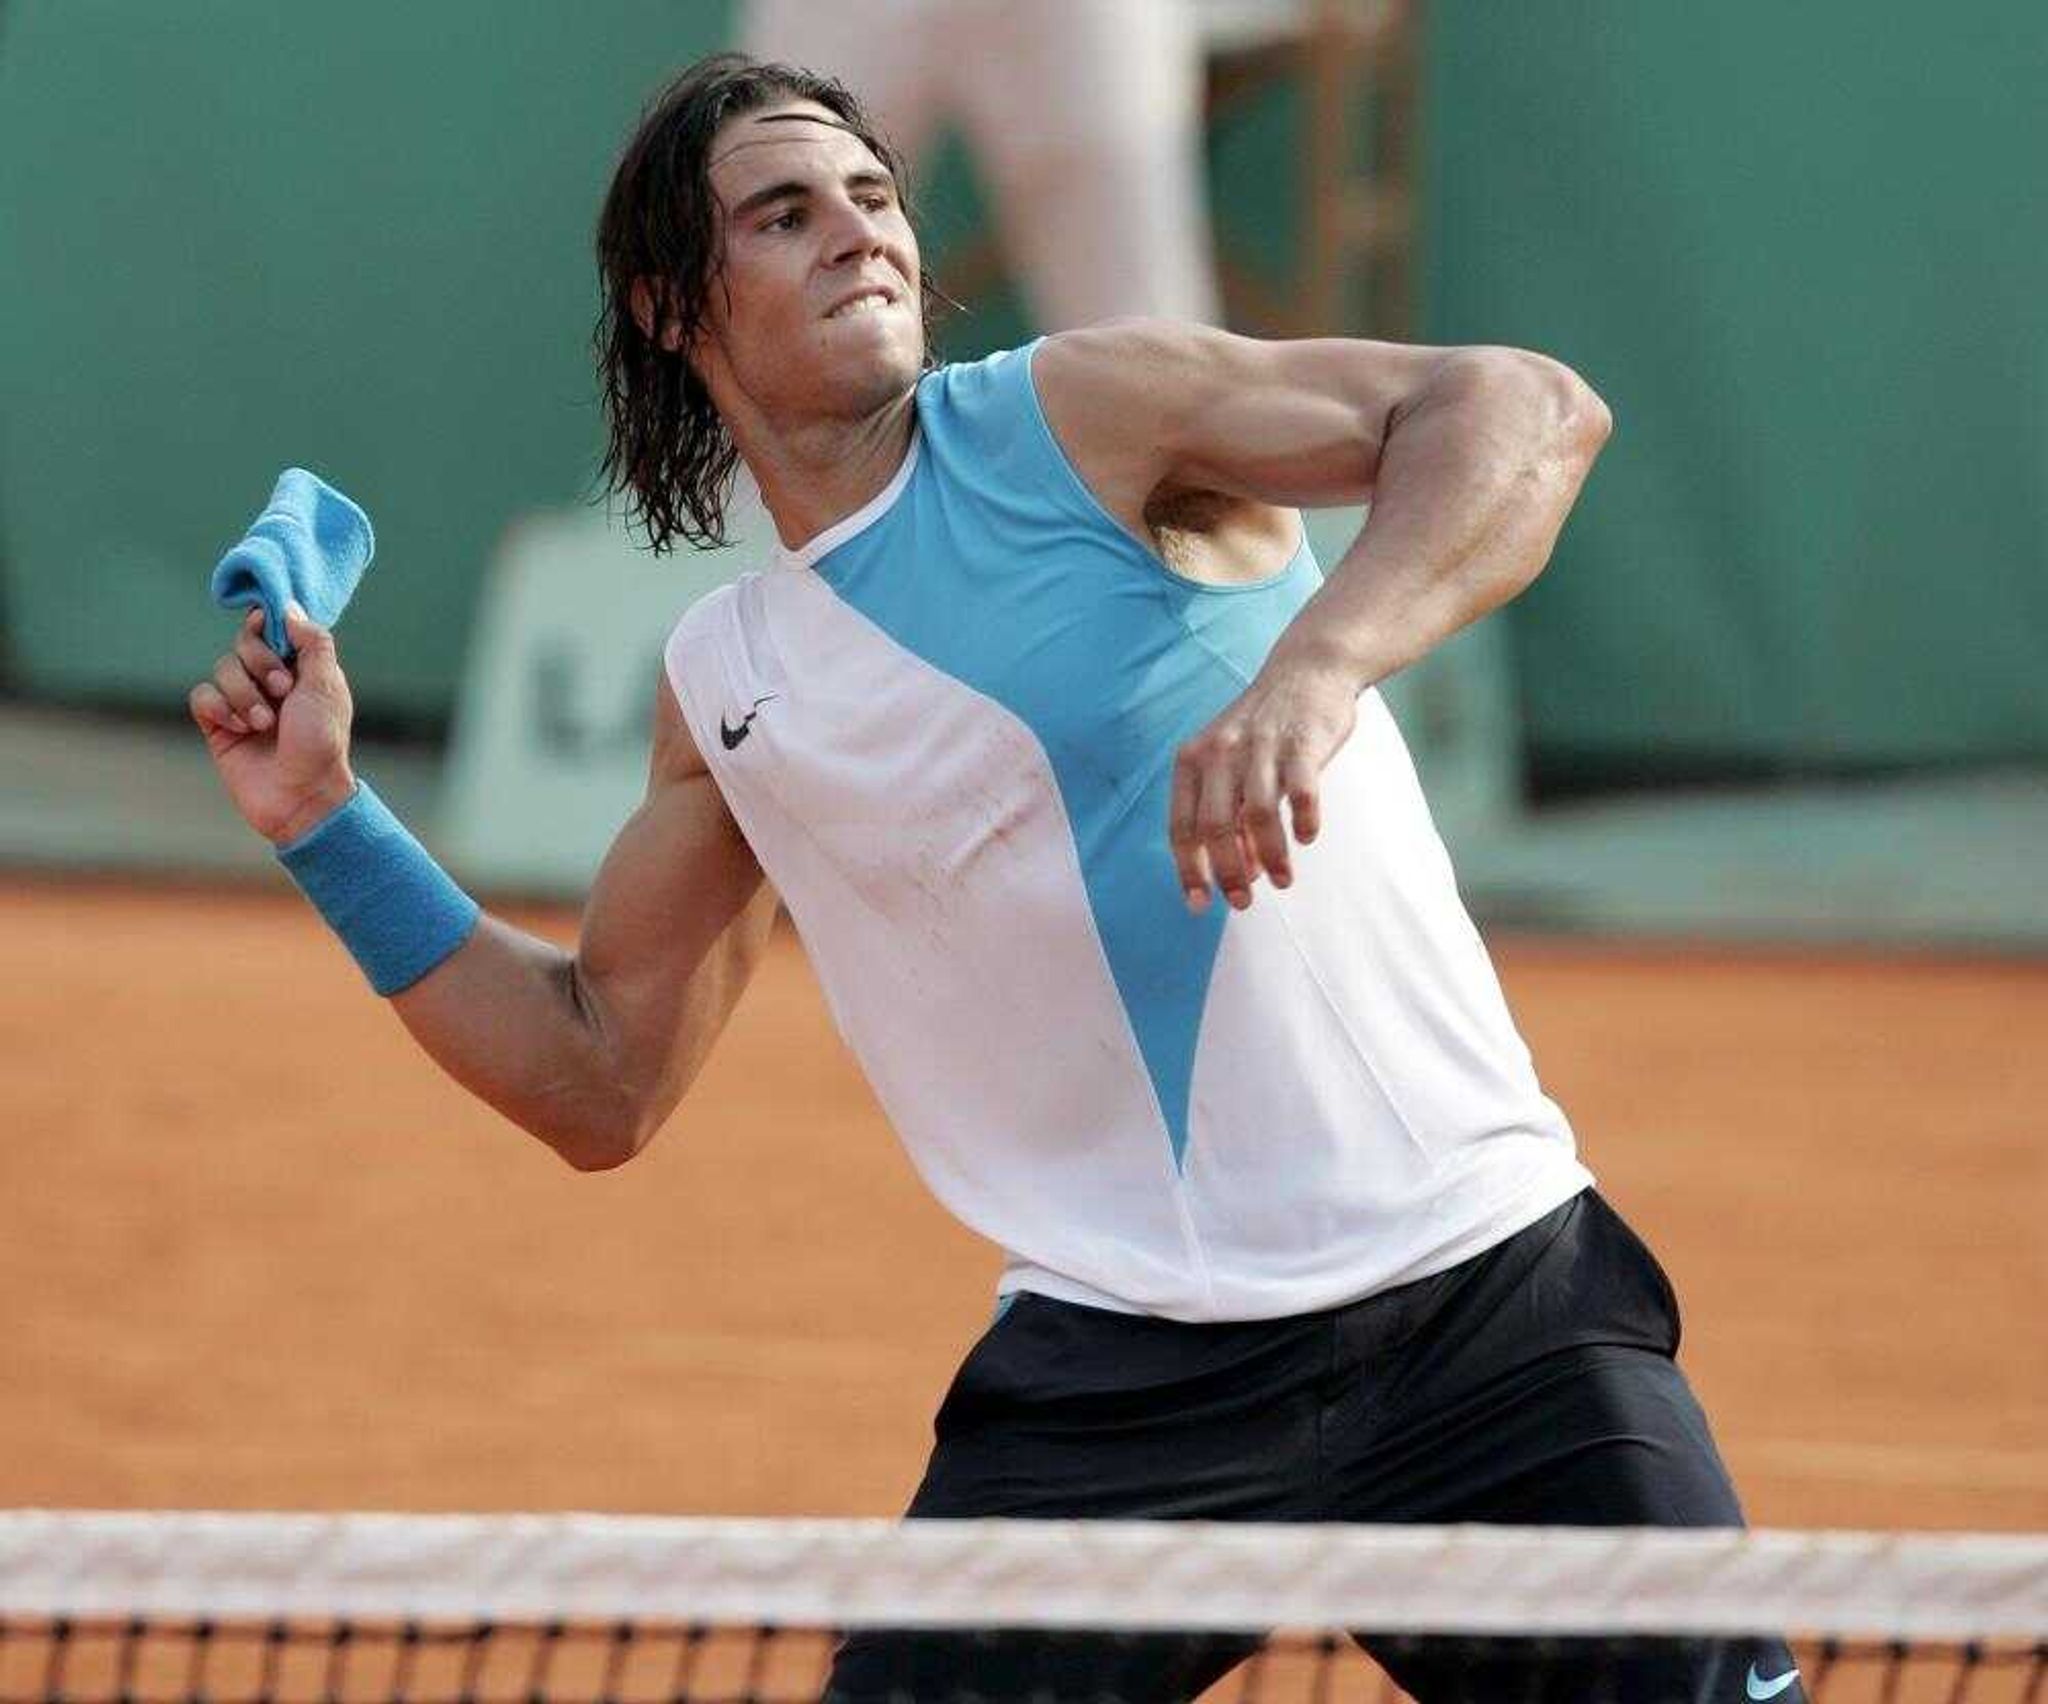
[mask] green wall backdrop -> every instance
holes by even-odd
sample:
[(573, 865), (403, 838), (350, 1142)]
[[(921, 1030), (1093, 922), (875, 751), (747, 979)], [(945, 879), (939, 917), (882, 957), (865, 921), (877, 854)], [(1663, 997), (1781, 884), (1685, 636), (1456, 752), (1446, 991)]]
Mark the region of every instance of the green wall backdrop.
[(220, 622), (203, 597), (204, 573), (261, 505), (279, 466), (294, 460), (326, 473), (366, 505), (379, 527), (379, 559), (349, 617), (350, 667), (363, 703), (405, 713), (446, 708), (481, 572), (498, 532), (517, 509), (578, 497), (598, 430), (587, 343), (593, 297), (587, 236), (616, 145), (664, 72), (721, 41), (725, 10), (664, 0), (606, 0), (602, 8), (460, 0), (332, 6), (233, 0), (177, 8), (124, 0), (34, 0), (11, 7), (0, 52), (0, 296), (5, 300), (0, 478), (9, 652), (16, 680), (34, 690), (128, 701), (162, 697), (219, 649)]
[(1727, 760), (1789, 766), (2048, 756), (2048, 191), (2043, 188), (2048, 12), (2037, 0), (1981, 0), (1941, 13), (1855, 4), (1733, 0), (1711, 6), (1601, 0), (1504, 5), (1469, 0), (1431, 7), (1431, 333), (1444, 341), (1522, 341), (1572, 360), (1612, 401), (1618, 428), (1553, 569), (1516, 609), (1512, 627), (1526, 727), (1540, 757), (1555, 765)]
[[(1627, 0), (1435, 0), (1430, 7), (1427, 333), (1437, 340), (1523, 342), (1572, 360), (1613, 400), (1620, 427), (1552, 571), (1510, 617), (1527, 730), (1546, 765), (1648, 766), (1680, 759), (1789, 766), (2048, 756), (2048, 243), (2037, 92), (2048, 83), (2048, 12), (2032, 0), (1983, 0), (1937, 25), (1840, 1), (1700, 7)], [(174, 704), (220, 643), (202, 578), (290, 460), (328, 472), (376, 516), (381, 555), (349, 621), (351, 668), (363, 703), (392, 717), (434, 720), (449, 707), (484, 563), (513, 514), (584, 494), (600, 436), (586, 344), (594, 297), (587, 234), (615, 149), (642, 101), (674, 67), (727, 38), (723, 0), (508, 6), (493, 0), (363, 0), (345, 9), (226, 0), (173, 9), (133, 0), (13, 0), (0, 20), (0, 624), (11, 684), (30, 693), (126, 704)], [(1285, 99), (1257, 104), (1212, 144), (1220, 235), (1243, 264), (1280, 279), (1291, 251), (1294, 109)], [(940, 254), (980, 221), (972, 174), (947, 150), (928, 172), (929, 247)], [(948, 330), (949, 353), (972, 354), (1024, 330), (1022, 305), (1005, 295)]]

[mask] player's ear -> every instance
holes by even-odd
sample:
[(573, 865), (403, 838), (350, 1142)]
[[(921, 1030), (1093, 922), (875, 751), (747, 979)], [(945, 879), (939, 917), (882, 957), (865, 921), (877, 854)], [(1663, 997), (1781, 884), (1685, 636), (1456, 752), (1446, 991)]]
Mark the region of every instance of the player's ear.
[(642, 277), (634, 280), (629, 293), (629, 305), (634, 320), (644, 336), (658, 343), (665, 352), (676, 353), (681, 345), (681, 328), (672, 316), (665, 318), (658, 337), (655, 329), (657, 290), (665, 307), (668, 296), (667, 288), (657, 281)]

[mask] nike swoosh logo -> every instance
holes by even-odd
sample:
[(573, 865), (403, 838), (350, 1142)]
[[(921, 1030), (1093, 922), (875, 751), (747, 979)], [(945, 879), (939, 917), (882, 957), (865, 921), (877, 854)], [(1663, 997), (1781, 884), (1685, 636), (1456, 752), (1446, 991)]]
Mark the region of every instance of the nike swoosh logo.
[(1759, 1703), (1776, 1698), (1794, 1684), (1798, 1677), (1798, 1670), (1794, 1668), (1782, 1675), (1769, 1680), (1762, 1679), (1752, 1663), (1748, 1669), (1745, 1679), (1745, 1688), (1748, 1698)]
[(723, 747), (729, 751), (734, 750), (747, 736), (761, 705), (773, 700), (777, 695), (771, 694), (757, 699), (746, 715), (736, 727), (721, 714), (720, 734)]

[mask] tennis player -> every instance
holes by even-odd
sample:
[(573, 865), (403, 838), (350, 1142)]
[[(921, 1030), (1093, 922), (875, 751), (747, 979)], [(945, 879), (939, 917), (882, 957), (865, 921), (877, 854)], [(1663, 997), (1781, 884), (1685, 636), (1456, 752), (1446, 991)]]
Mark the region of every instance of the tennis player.
[[(330, 634), (295, 615), (290, 664), (266, 651), (253, 619), (190, 701), (224, 781), (433, 1059), (579, 1169), (624, 1164), (670, 1119), (760, 958), (780, 895), (802, 935), (837, 1021), (934, 1193), (1007, 1253), (997, 1316), (946, 1395), (913, 1515), (1723, 1525), (1742, 1517), (1699, 1406), (1674, 1362), (1680, 1327), (1671, 1287), (1645, 1246), (1599, 1197), (1518, 1036), (1376, 684), (1523, 588), (1542, 567), (1610, 426), (1601, 400), (1558, 362), (1515, 350), (1247, 340), (1191, 323), (1111, 322), (961, 365), (932, 366), (919, 255), (896, 156), (845, 89), (797, 70), (723, 55), (689, 69), (654, 103), (624, 153), (598, 226), (611, 473), (636, 499), (654, 545), (716, 542), (737, 461), (753, 475), (783, 543), (776, 563), (696, 603), (668, 639), (647, 795), (604, 861), (573, 953), (480, 913), (350, 771), (348, 687)], [(835, 1695), (1190, 1697), (1244, 1653), (1241, 1641), (866, 1637), (839, 1653)], [(1743, 1644), (1629, 1660), (1611, 1697), (1797, 1698), (1782, 1646)], [(1568, 1662), (1539, 1679), (1428, 1647), (1379, 1652), (1415, 1697), (1585, 1697), (1593, 1678)], [(1372, 502), (1368, 523), (1326, 576), (1305, 544), (1297, 507)]]

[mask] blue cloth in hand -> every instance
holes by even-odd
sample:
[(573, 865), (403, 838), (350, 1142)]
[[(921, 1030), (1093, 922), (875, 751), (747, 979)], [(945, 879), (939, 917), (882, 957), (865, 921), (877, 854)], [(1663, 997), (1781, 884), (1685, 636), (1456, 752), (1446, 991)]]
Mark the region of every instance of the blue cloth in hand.
[(318, 625), (331, 626), (341, 615), (374, 554), (374, 536), (367, 515), (351, 499), (302, 468), (287, 468), (277, 481), (269, 502), (246, 536), (222, 558), (211, 574), (211, 596), (225, 609), (243, 609), (260, 605), (265, 610), (265, 642), (282, 659), (294, 654), (286, 631), (285, 608), (294, 598)]

